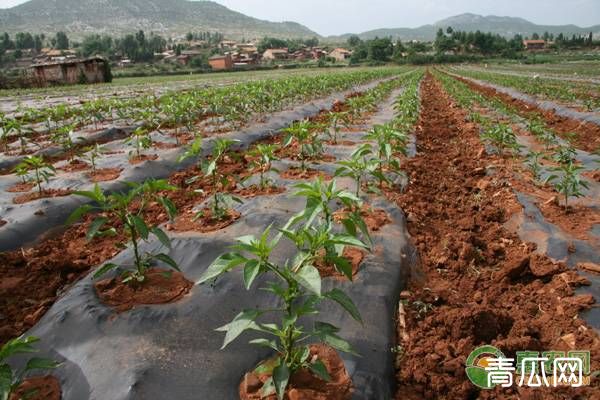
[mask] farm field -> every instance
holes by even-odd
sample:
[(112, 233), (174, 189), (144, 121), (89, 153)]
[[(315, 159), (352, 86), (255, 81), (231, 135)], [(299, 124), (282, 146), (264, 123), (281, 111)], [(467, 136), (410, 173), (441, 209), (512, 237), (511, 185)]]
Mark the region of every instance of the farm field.
[[(207, 77), (129, 80), (101, 86), (0, 93), (0, 343), (0, 361), (14, 383), (12, 400), (35, 388), (32, 399), (340, 399), (597, 398), (600, 386), (595, 378), (582, 387), (496, 388), (487, 391), (473, 384), (464, 372), (468, 356), (477, 346), (492, 345), (511, 357), (520, 351), (591, 352), (586, 377), (600, 370), (600, 315), (595, 305), (600, 285), (600, 99), (599, 75), (585, 74), (588, 81), (555, 79), (569, 66), (533, 69), (522, 67), (408, 66), (211, 75)], [(36, 378), (17, 375), (21, 368), (36, 370)]]

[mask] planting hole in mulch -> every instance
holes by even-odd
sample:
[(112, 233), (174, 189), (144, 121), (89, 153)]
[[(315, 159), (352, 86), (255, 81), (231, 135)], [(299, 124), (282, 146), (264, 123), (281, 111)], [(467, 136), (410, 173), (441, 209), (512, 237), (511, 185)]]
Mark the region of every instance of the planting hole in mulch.
[[(375, 209), (365, 204), (364, 204), (361, 210), (361, 215), (370, 232), (374, 232), (378, 231), (384, 226), (392, 222), (387, 213), (382, 209)], [(349, 210), (341, 210), (334, 213), (334, 220), (339, 223), (349, 214)]]
[(7, 221), (3, 220), (0, 219), (0, 227), (1, 227), (7, 224)]
[(107, 168), (105, 169), (97, 169), (96, 171), (89, 173), (89, 177), (91, 181), (95, 183), (102, 182), (111, 181), (116, 179), (119, 177), (122, 170), (119, 168)]
[(89, 169), (90, 165), (83, 161), (79, 160), (72, 160), (72, 161), (68, 163), (64, 166), (59, 169), (66, 172), (75, 172), (84, 170)]
[(206, 208), (202, 210), (202, 214), (198, 219), (197, 214), (199, 213), (190, 210), (177, 217), (173, 223), (167, 225), (167, 230), (178, 232), (189, 232), (191, 231), (205, 233), (217, 231), (223, 229), (232, 224), (242, 216), (238, 211), (230, 209), (225, 217), (219, 219), (213, 218), (211, 209)]
[(155, 141), (157, 142), (153, 142), (153, 146), (158, 149), (171, 149), (179, 147), (176, 143), (174, 143)]
[(9, 400), (19, 400), (23, 399), (32, 400), (60, 400), (62, 396), (60, 382), (55, 376), (44, 376), (42, 377), (36, 377), (26, 378), (18, 388), (13, 392), (9, 398)]
[[(351, 400), (353, 389), (352, 382), (342, 360), (336, 351), (330, 347), (320, 344), (310, 345), (311, 359), (317, 359), (323, 362), (331, 378), (329, 382), (324, 381), (306, 369), (299, 370), (291, 376), (285, 399), (294, 400)], [(258, 374), (254, 370), (245, 375), (239, 387), (240, 400), (274, 400), (278, 397), (274, 394), (267, 397), (261, 397), (261, 390), (264, 383), (271, 377), (267, 374)], [(265, 365), (273, 360), (269, 360), (260, 365)]]
[(268, 186), (264, 188), (257, 185), (251, 185), (251, 186), (239, 189), (235, 193), (240, 196), (247, 198), (251, 198), (259, 196), (268, 195), (273, 195), (283, 193), (286, 189), (282, 187), (272, 186)]
[(332, 146), (355, 146), (356, 144), (356, 142), (348, 140), (338, 140), (335, 142), (332, 140), (328, 140), (323, 142), (326, 144)]
[(146, 155), (134, 156), (129, 158), (129, 163), (133, 165), (136, 165), (146, 161), (153, 161), (157, 159), (158, 159), (158, 155), (154, 154), (150, 155)]
[(20, 182), (7, 189), (6, 191), (12, 193), (21, 193), (28, 192), (35, 187), (35, 184), (30, 182)]
[(193, 283), (187, 280), (181, 273), (174, 271), (168, 271), (155, 268), (147, 271), (145, 282), (136, 285), (124, 283), (120, 277), (107, 279), (97, 282), (95, 285), (96, 292), (102, 303), (113, 308), (118, 312), (125, 312), (139, 305), (165, 304), (177, 301), (189, 293), (190, 289), (193, 287)]
[[(350, 262), (352, 269), (352, 274), (353, 278), (357, 275), (361, 264), (365, 256), (365, 252), (359, 249), (352, 247), (345, 247), (342, 256)], [(347, 277), (338, 271), (334, 265), (328, 264), (321, 260), (320, 260), (315, 263), (315, 266), (318, 270), (322, 278), (333, 277), (340, 280), (347, 280)]]
[(58, 189), (46, 189), (41, 192), (37, 191), (33, 193), (28, 193), (24, 195), (16, 196), (18, 197), (13, 198), (13, 204), (22, 204), (40, 199), (47, 198), (62, 197), (70, 195), (72, 193), (70, 190)]
[(314, 169), (308, 168), (304, 170), (300, 168), (292, 167), (282, 172), (281, 171), (280, 176), (285, 179), (297, 180), (304, 179), (310, 179), (319, 176), (326, 180), (332, 179), (328, 175), (320, 171)]

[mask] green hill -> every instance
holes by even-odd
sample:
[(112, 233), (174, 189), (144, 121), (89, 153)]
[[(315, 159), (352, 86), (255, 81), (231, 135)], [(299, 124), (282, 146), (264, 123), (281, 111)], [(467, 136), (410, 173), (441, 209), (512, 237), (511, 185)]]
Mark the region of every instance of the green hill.
[(256, 19), (234, 11), (211, 1), (166, 0), (32, 0), (9, 9), (0, 9), (0, 31), (6, 31), (10, 33), (21, 31), (50, 34), (62, 30), (74, 37), (80, 37), (90, 33), (102, 33), (114, 35), (133, 32), (141, 29), (158, 33), (167, 36), (182, 35), (189, 31), (218, 31), (230, 38), (258, 38), (266, 35), (285, 38), (313, 37), (319, 35), (300, 24), (293, 22), (272, 22)]

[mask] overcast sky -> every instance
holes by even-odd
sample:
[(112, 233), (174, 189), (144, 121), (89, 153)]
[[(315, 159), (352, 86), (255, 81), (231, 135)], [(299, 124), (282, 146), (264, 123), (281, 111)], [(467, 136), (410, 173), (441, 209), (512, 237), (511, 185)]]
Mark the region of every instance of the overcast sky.
[[(322, 35), (340, 34), (350, 32), (360, 32), (379, 28), (414, 27), (434, 22), (447, 17), (466, 12), (470, 12), (485, 15), (519, 16), (538, 24), (575, 24), (581, 26), (588, 26), (600, 24), (600, 0), (216, 0), (221, 4), (250, 16), (273, 21), (282, 21), (286, 20), (300, 22)], [(25, 2), (25, 0), (0, 0), (0, 8), (6, 8)]]

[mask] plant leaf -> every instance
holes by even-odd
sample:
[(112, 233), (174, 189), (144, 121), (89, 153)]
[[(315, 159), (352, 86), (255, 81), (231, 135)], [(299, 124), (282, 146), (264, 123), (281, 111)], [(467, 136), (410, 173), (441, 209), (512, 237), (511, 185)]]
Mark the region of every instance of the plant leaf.
[(145, 240), (148, 238), (149, 234), (149, 230), (146, 224), (143, 219), (136, 215), (131, 215), (130, 218), (134, 225), (141, 238)]
[(320, 295), (321, 293), (321, 278), (318, 270), (314, 266), (310, 265), (305, 265), (298, 271), (295, 277), (298, 282), (307, 289), (315, 294)]
[(244, 271), (244, 280), (246, 289), (249, 290), (253, 282), (260, 272), (261, 264), (258, 260), (250, 260), (245, 264)]
[(29, 371), (37, 369), (42, 370), (54, 369), (61, 365), (61, 363), (55, 361), (50, 359), (42, 358), (32, 358), (26, 363), (25, 371)]
[(81, 219), (81, 217), (89, 212), (94, 209), (94, 207), (88, 204), (79, 207), (69, 216), (66, 222), (67, 225), (70, 225)]
[(316, 360), (315, 362), (308, 365), (310, 370), (316, 375), (323, 380), (327, 382), (329, 382), (331, 379), (326, 367), (321, 360)]
[(180, 271), (179, 267), (175, 261), (169, 256), (167, 254), (161, 253), (160, 254), (154, 255), (153, 258), (158, 260), (166, 264), (177, 271)]
[(86, 234), (86, 238), (89, 242), (90, 241), (96, 236), (102, 227), (108, 220), (106, 217), (97, 217), (91, 224)]
[(170, 248), (171, 246), (171, 241), (170, 239), (163, 230), (157, 227), (153, 227), (151, 231), (158, 239), (164, 246)]
[(101, 276), (114, 269), (118, 268), (118, 265), (111, 263), (107, 263), (100, 268), (96, 271), (95, 271), (93, 275), (93, 279), (96, 279)]
[(278, 400), (283, 400), (290, 376), (290, 372), (287, 365), (281, 359), (279, 364), (273, 371), (273, 380), (277, 394)]
[(357, 321), (362, 323), (363, 322), (358, 309), (352, 300), (348, 295), (338, 288), (335, 288), (329, 292), (325, 293), (324, 296), (336, 302), (340, 305)]
[(235, 267), (248, 261), (247, 258), (238, 253), (229, 253), (222, 255), (215, 260), (202, 275), (197, 282), (197, 284), (201, 284), (206, 282), (211, 279), (215, 278), (224, 273), (227, 272)]
[(262, 314), (257, 310), (245, 310), (239, 314), (228, 324), (221, 327), (215, 330), (222, 332), (227, 332), (221, 349), (223, 349), (240, 335), (246, 330), (251, 329), (260, 329), (260, 327), (255, 323), (255, 319)]

